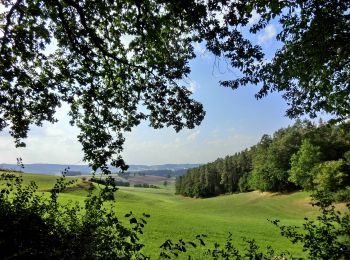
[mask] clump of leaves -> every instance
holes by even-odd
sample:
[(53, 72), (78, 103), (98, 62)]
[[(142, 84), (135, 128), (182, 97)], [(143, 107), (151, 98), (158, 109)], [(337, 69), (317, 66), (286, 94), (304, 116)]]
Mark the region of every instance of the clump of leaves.
[(208, 258), (216, 260), (219, 259), (223, 259), (227, 260), (232, 259), (259, 259), (263, 260), (264, 259), (268, 260), (275, 259), (285, 259), (285, 254), (277, 254), (272, 247), (268, 246), (266, 250), (262, 251), (254, 239), (248, 239), (244, 238), (245, 244), (246, 242), (246, 247), (241, 251), (234, 246), (232, 236), (230, 232), (224, 245), (220, 245), (219, 243), (215, 243), (213, 249), (207, 249), (206, 254)]
[(27, 185), (23, 185), (23, 180), (20, 175), (3, 173), (0, 178), (0, 259), (7, 259), (13, 258), (60, 259), (149, 259), (140, 252), (144, 245), (139, 242), (139, 237), (149, 215), (144, 214), (142, 219), (137, 219), (131, 211), (126, 217), (131, 225), (127, 228), (118, 218), (113, 208), (106, 199), (103, 193), (90, 191), (83, 207), (78, 204), (70, 203), (65, 204), (58, 202), (58, 193), (64, 190), (73, 181), (68, 181), (63, 177), (59, 178), (49, 197), (37, 193), (38, 186), (33, 182)]
[[(199, 234), (201, 235), (196, 235), (195, 240), (196, 241), (186, 241), (180, 238), (177, 242), (173, 242), (173, 241), (169, 239), (164, 242), (160, 247), (161, 248), (160, 257), (166, 259), (170, 259), (173, 257), (179, 257), (180, 254), (188, 252), (189, 248), (196, 248), (200, 245), (201, 246), (205, 246), (204, 238), (208, 236), (205, 234)], [(191, 259), (191, 256), (189, 256), (189, 259)]]
[(316, 220), (311, 220), (305, 217), (305, 222), (302, 227), (281, 225), (278, 220), (270, 221), (275, 225), (281, 229), (281, 235), (287, 238), (293, 243), (298, 243), (302, 245), (304, 252), (307, 252), (309, 259), (349, 259), (350, 251), (350, 217), (349, 212), (350, 208), (350, 204), (347, 204), (347, 212), (343, 214), (335, 209), (335, 207), (332, 203), (332, 195), (319, 192), (313, 195), (315, 200), (314, 204), (312, 205), (320, 207), (321, 214), (318, 216)]

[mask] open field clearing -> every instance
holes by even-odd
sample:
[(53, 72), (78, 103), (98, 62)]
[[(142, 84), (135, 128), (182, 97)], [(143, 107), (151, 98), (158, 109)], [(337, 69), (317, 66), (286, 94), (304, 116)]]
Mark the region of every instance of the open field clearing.
[[(315, 217), (318, 211), (309, 204), (310, 200), (307, 193), (299, 192), (283, 195), (255, 192), (227, 195), (204, 199), (195, 199), (174, 195), (174, 188), (171, 184), (160, 189), (126, 187), (122, 187), (117, 191), (115, 207), (121, 218), (130, 211), (141, 217), (143, 212), (150, 214), (151, 216), (144, 230), (144, 234), (141, 238), (146, 245), (144, 252), (156, 259), (159, 253), (159, 246), (167, 239), (176, 240), (182, 238), (192, 241), (197, 234), (207, 234), (206, 242), (208, 246), (213, 247), (214, 242), (224, 243), (228, 233), (232, 233), (236, 245), (240, 248), (244, 247), (243, 237), (255, 240), (263, 248), (270, 245), (281, 251), (287, 249), (297, 256), (302, 256), (301, 250), (279, 235), (279, 230), (266, 220), (280, 219), (283, 224), (302, 225), (304, 217)], [(77, 183), (67, 191), (60, 195), (63, 201), (77, 201), (82, 202), (87, 194), (88, 183), (78, 179)], [(39, 185), (39, 191), (45, 192), (54, 185), (56, 177), (44, 175), (23, 174), (25, 182), (34, 181)], [(203, 258), (201, 249), (191, 253), (196, 258)]]

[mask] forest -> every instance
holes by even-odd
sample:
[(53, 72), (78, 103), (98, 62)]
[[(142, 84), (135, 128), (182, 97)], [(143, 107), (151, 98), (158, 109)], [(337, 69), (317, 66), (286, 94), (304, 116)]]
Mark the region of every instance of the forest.
[(317, 124), (307, 120), (298, 120), (292, 125), (278, 130), (272, 135), (263, 135), (257, 144), (240, 152), (190, 170), (184, 175), (177, 178), (176, 183), (176, 193), (186, 196), (195, 197), (208, 197), (228, 193), (245, 192), (255, 190), (275, 192), (287, 192), (299, 190), (316, 191), (330, 193), (336, 201), (345, 201), (350, 199), (350, 191), (349, 187), (350, 181), (350, 123), (333, 124), (321, 121)]

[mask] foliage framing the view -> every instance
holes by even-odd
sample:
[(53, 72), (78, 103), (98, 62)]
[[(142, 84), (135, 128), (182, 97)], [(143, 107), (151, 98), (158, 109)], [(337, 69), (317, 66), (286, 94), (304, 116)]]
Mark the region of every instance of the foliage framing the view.
[[(120, 155), (124, 141), (123, 133), (147, 119), (152, 127), (173, 126), (177, 132), (184, 127), (192, 128), (201, 123), (204, 116), (202, 105), (190, 98), (190, 91), (179, 83), (191, 72), (188, 63), (195, 56), (193, 43), (204, 41), (206, 48), (216, 56), (226, 58), (232, 66), (242, 72), (241, 76), (220, 83), (233, 89), (249, 84), (263, 84), (256, 97), (261, 98), (271, 91), (283, 91), (283, 96), (290, 106), (286, 113), (291, 117), (307, 114), (313, 117), (319, 111), (326, 111), (339, 121), (349, 116), (349, 45), (350, 39), (349, 0), (295, 1), (262, 0), (242, 1), (200, 0), (178, 1), (155, 0), (139, 1), (92, 1), (53, 0), (48, 1), (4, 0), (2, 5), (7, 9), (0, 14), (0, 91), (0, 131), (8, 126), (17, 146), (23, 146), (30, 124), (41, 125), (43, 121), (55, 122), (54, 114), (57, 108), (66, 102), (70, 107), (71, 122), (81, 129), (78, 138), (83, 147), (84, 157), (94, 168), (107, 172), (107, 162), (124, 170), (126, 166)], [(283, 44), (271, 60), (267, 60), (260, 44), (253, 43), (249, 34), (257, 34), (274, 22), (282, 28), (276, 37)], [(259, 18), (251, 23), (254, 15)]]
[[(177, 132), (184, 127), (192, 128), (200, 123), (204, 116), (202, 105), (189, 98), (191, 92), (179, 83), (190, 71), (188, 62), (194, 55), (190, 37), (191, 22), (189, 17), (198, 16), (196, 6), (191, 2), (180, 7), (175, 4), (150, 1), (73, 1), (69, 0), (39, 1), (1, 1), (8, 10), (0, 15), (1, 34), (0, 65), (0, 116), (0, 131), (9, 125), (17, 146), (24, 146), (22, 139), (26, 137), (30, 124), (41, 125), (44, 120), (55, 122), (54, 114), (57, 108), (64, 103), (70, 104), (71, 123), (76, 125), (81, 131), (78, 138), (83, 147), (84, 159), (92, 164), (93, 170), (107, 171), (106, 165), (112, 159), (112, 165), (125, 170), (126, 166), (120, 155), (124, 141), (123, 134), (147, 118), (153, 127), (173, 126)], [(141, 109), (140, 105), (148, 109), (148, 113)]]
[[(82, 130), (78, 138), (83, 146), (85, 160), (90, 162), (94, 170), (101, 169), (107, 173), (107, 162), (111, 159), (113, 165), (126, 170), (126, 166), (120, 155), (124, 142), (123, 133), (147, 119), (153, 127), (173, 126), (177, 132), (184, 127), (192, 128), (203, 120), (204, 114), (201, 104), (191, 99), (189, 91), (178, 82), (191, 72), (187, 63), (194, 55), (192, 43), (204, 40), (206, 46), (214, 55), (228, 59), (231, 65), (242, 72), (242, 76), (232, 80), (224, 81), (222, 85), (235, 89), (240, 86), (250, 84), (263, 84), (256, 97), (261, 98), (271, 91), (282, 91), (290, 107), (286, 114), (294, 118), (305, 113), (314, 117), (318, 111), (325, 111), (332, 114), (335, 119), (342, 120), (349, 116), (349, 44), (350, 40), (349, 9), (349, 0), (292, 1), (266, 0), (238, 1), (213, 0), (205, 1), (90, 1), (55, 0), (45, 1), (5, 0), (1, 1), (7, 10), (0, 14), (0, 92), (0, 131), (8, 126), (17, 146), (23, 146), (30, 124), (41, 125), (44, 121), (55, 122), (54, 113), (59, 106), (65, 103), (70, 105), (71, 123), (76, 125)], [(39, 223), (33, 227), (43, 227), (36, 210), (44, 210), (37, 202), (32, 184), (24, 193), (17, 185), (17, 201), (8, 196), (8, 190), (2, 189), (2, 213), (13, 213), (15, 217), (27, 216), (28, 211)], [(271, 60), (265, 59), (261, 46), (254, 44), (242, 34), (242, 28), (247, 28), (250, 33), (257, 33), (276, 20), (283, 27), (277, 37), (283, 44)], [(274, 158), (268, 158), (272, 165), (267, 166), (276, 170), (264, 184), (263, 189), (286, 189), (285, 183), (276, 183), (275, 179), (289, 180), (285, 170), (289, 160), (280, 168), (275, 166)], [(323, 190), (338, 183), (328, 172), (324, 172), (315, 180)], [(324, 168), (335, 169), (336, 176), (341, 176), (341, 160), (323, 164)], [(97, 222), (111, 216), (101, 209), (101, 203), (97, 203)], [(254, 12), (259, 16), (258, 22), (248, 26)], [(340, 256), (349, 252), (338, 246), (341, 254), (329, 254), (325, 257)], [(214, 193), (219, 185), (226, 185), (225, 176), (214, 185)], [(250, 179), (243, 179), (238, 185), (244, 188)], [(266, 138), (266, 146), (278, 149), (278, 144), (269, 146), (270, 139)], [(107, 229), (119, 220), (113, 218), (112, 222), (107, 222)], [(256, 257), (256, 248), (253, 243), (251, 257)], [(116, 233), (105, 233), (109, 241)], [(68, 226), (76, 221), (73, 213)], [(51, 201), (55, 201), (56, 192), (52, 192)], [(138, 251), (138, 245), (135, 250), (129, 249), (126, 253)], [(20, 218), (19, 225), (27, 223)], [(140, 105), (144, 106), (148, 112), (141, 110)], [(348, 217), (345, 222), (337, 223), (348, 225)], [(228, 183), (229, 190), (235, 186)], [(90, 253), (99, 253), (100, 248)], [(262, 177), (257, 170), (255, 176)], [(330, 239), (339, 238), (331, 234)], [(296, 147), (290, 147), (291, 154)], [(329, 219), (324, 223), (329, 227)], [(63, 224), (54, 220), (53, 224)]]
[(138, 220), (131, 212), (125, 216), (131, 225), (128, 227), (120, 221), (112, 204), (105, 201), (104, 197), (95, 190), (94, 195), (91, 190), (84, 204), (84, 208), (77, 204), (70, 203), (66, 204), (58, 202), (58, 194), (68, 186), (74, 183), (74, 179), (69, 181), (62, 177), (58, 181), (50, 193), (50, 199), (37, 192), (38, 186), (32, 182), (25, 187), (20, 174), (2, 173), (0, 177), (0, 259), (20, 258), (61, 259), (147, 259), (140, 251), (144, 245), (139, 242), (139, 237), (149, 215), (145, 214)]

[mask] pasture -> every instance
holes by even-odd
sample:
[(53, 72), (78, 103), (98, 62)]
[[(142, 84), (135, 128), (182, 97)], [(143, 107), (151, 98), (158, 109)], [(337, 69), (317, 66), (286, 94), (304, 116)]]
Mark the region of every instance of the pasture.
[[(161, 187), (160, 189), (125, 187), (120, 187), (116, 194), (116, 201), (113, 206), (122, 219), (125, 214), (131, 211), (141, 218), (143, 212), (151, 215), (144, 230), (144, 234), (140, 237), (145, 246), (144, 253), (157, 259), (159, 252), (159, 246), (167, 239), (175, 240), (182, 238), (186, 240), (193, 240), (196, 234), (207, 234), (206, 243), (212, 249), (214, 242), (224, 243), (227, 236), (231, 232), (236, 245), (239, 249), (244, 247), (243, 237), (255, 240), (260, 247), (264, 248), (269, 245), (281, 251), (288, 250), (296, 256), (303, 256), (301, 249), (279, 235), (279, 230), (266, 220), (279, 219), (283, 224), (294, 225), (302, 225), (304, 217), (314, 218), (318, 211), (310, 205), (310, 198), (306, 192), (298, 192), (284, 195), (267, 193), (254, 192), (226, 195), (204, 199), (196, 199), (174, 195), (174, 188), (172, 184), (164, 186), (159, 182), (154, 184)], [(76, 201), (83, 202), (87, 194), (88, 185), (77, 178), (77, 183), (67, 191), (60, 195), (61, 201)], [(40, 192), (47, 192), (54, 184), (57, 176), (23, 174), (24, 182), (34, 181), (38, 184)], [(196, 258), (203, 258), (201, 248), (195, 252), (190, 253)]]

